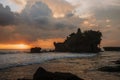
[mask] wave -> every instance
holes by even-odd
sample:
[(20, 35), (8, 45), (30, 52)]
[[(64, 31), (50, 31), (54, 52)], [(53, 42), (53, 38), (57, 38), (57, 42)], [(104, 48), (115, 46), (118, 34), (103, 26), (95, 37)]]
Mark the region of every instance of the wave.
[(34, 64), (38, 64), (48, 61), (57, 59), (70, 58), (82, 58), (93, 57), (97, 55), (98, 54), (92, 54), (88, 53), (90, 54), (87, 54), (83, 53), (85, 54), (70, 53), (36, 53), (32, 54), (24, 53), (20, 54), (22, 53), (17, 53), (19, 54), (10, 54), (0, 55), (0, 62), (3, 62), (1, 63), (0, 64), (0, 70), (8, 68), (22, 66)]

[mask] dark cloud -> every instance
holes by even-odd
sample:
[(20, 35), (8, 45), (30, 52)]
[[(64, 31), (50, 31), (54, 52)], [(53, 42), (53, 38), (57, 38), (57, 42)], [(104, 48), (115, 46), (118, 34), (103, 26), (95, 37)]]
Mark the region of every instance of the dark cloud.
[(75, 26), (71, 24), (70, 25), (66, 23), (60, 22), (56, 23), (55, 24), (55, 29), (59, 30), (63, 29), (61, 30), (66, 29), (71, 29), (75, 28)]
[(36, 18), (42, 16), (51, 16), (52, 14), (52, 12), (49, 8), (45, 3), (38, 1), (40, 2), (37, 2), (33, 4), (28, 3), (25, 7), (21, 13), (21, 14), (27, 16), (25, 15), (29, 15), (29, 17)]
[(0, 25), (3, 26), (9, 25), (14, 23), (14, 20), (15, 16), (13, 12), (12, 13), (9, 7), (10, 6), (3, 7), (2, 3), (1, 5), (0, 3)]
[[(5, 7), (5, 9), (1, 3), (0, 8), (0, 25), (3, 26), (7, 26), (4, 28), (5, 27), (1, 27), (0, 32), (1, 36), (0, 34), (0, 43), (15, 43), (20, 41), (25, 42), (31, 42), (36, 40), (39, 39), (42, 34), (42, 30), (40, 30), (46, 27), (44, 26), (48, 26), (49, 22), (49, 20), (52, 16), (52, 12), (51, 11), (46, 4), (45, 4), (41, 2), (37, 2), (31, 6), (30, 4), (27, 4), (24, 10), (20, 13), (19, 14), (11, 12), (9, 7)], [(13, 31), (9, 28), (12, 28), (12, 24), (13, 25), (15, 26), (15, 30)], [(5, 36), (7, 37), (4, 37)]]
[(37, 2), (31, 7), (30, 12), (32, 13), (30, 13), (32, 16), (33, 17), (46, 16), (52, 16), (52, 12), (46, 4), (42, 2)]
[(65, 17), (73, 17), (75, 15), (71, 12), (69, 13), (67, 13)]
[[(24, 9), (21, 13), (20, 15), (22, 18), (21, 17), (21, 22), (25, 21), (24, 22), (25, 25), (27, 23), (29, 25), (39, 27), (41, 29), (42, 29), (46, 30), (44, 29), (49, 30), (47, 29), (52, 30), (62, 28), (64, 29), (66, 27), (70, 27), (71, 29), (71, 25), (67, 23), (65, 23), (66, 21), (65, 22), (63, 21), (62, 20), (66, 19), (74, 16), (75, 15), (71, 12), (67, 13), (66, 16), (67, 17), (61, 18), (63, 19), (61, 20), (62, 19), (57, 18), (59, 19), (57, 19), (53, 17), (53, 13), (51, 9), (47, 6), (48, 5), (44, 3), (40, 1), (38, 2), (37, 2), (33, 4), (32, 5), (28, 3)], [(68, 20), (69, 22), (69, 19)]]
[[(39, 2), (35, 2), (34, 4), (27, 3), (27, 4), (24, 9), (23, 9), (21, 13), (17, 14), (17, 13), (15, 14), (14, 12), (13, 16), (15, 16), (15, 20), (14, 23), (15, 24), (11, 23), (13, 26), (14, 24), (15, 29), (16, 30), (12, 31), (8, 28), (12, 28), (11, 26), (7, 26), (7, 25), (6, 23), (6, 27), (1, 29), (3, 31), (1, 32), (0, 33), (2, 33), (2, 36), (0, 36), (2, 39), (0, 39), (0, 43), (4, 43), (8, 42), (15, 43), (18, 41), (32, 43), (30, 42), (34, 42), (40, 39), (44, 39), (59, 38), (63, 38), (72, 31), (75, 27), (69, 23), (69, 19), (66, 18), (70, 18), (73, 17), (73, 14), (69, 12), (69, 14), (65, 15), (67, 16), (63, 18), (59, 18), (57, 19), (53, 17), (53, 13), (52, 11), (47, 4), (44, 3), (40, 1)], [(6, 37), (3, 36), (5, 35)]]
[(36, 24), (40, 25), (44, 26), (42, 25), (47, 25), (49, 23), (49, 19), (45, 17), (40, 17), (42, 18), (35, 19)]
[(52, 12), (46, 4), (42, 2), (37, 2), (32, 5), (28, 3), (25, 7), (23, 11), (21, 12), (20, 17), (22, 23), (23, 21), (25, 25), (27, 23), (28, 24), (32, 24), (36, 25), (37, 23), (40, 24), (47, 24), (48, 21), (49, 23), (48, 19), (52, 16)]

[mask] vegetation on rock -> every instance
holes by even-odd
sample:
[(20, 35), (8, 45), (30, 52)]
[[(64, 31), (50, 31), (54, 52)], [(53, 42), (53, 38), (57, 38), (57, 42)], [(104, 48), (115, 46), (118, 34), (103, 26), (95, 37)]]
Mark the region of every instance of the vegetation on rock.
[(96, 31), (90, 30), (82, 32), (81, 31), (79, 28), (76, 33), (71, 33), (63, 43), (58, 43), (54, 42), (55, 50), (55, 51), (62, 52), (96, 52), (94, 53), (99, 52), (101, 51), (100, 47), (100, 43), (102, 39), (101, 40), (102, 34), (100, 31)]

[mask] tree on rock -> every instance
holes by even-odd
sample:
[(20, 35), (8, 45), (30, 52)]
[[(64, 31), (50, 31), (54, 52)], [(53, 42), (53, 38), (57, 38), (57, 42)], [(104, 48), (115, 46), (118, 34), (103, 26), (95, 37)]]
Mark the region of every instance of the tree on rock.
[(100, 31), (94, 31), (92, 30), (84, 31), (83, 34), (79, 28), (76, 33), (71, 33), (66, 39), (63, 43), (55, 43), (54, 41), (55, 51), (64, 52), (99, 52), (100, 50), (100, 46), (99, 46), (102, 39), (101, 40), (102, 34)]

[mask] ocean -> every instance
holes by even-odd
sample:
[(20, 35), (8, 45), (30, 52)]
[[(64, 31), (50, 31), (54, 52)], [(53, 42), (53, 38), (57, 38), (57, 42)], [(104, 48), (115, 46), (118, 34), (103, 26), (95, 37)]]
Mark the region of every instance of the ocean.
[(97, 55), (98, 54), (90, 53), (63, 53), (53, 52), (39, 53), (28, 53), (28, 50), (0, 50), (0, 70), (13, 67), (22, 66), (34, 64), (38, 64), (51, 60), (59, 59), (68, 58), (80, 58), (93, 57)]

